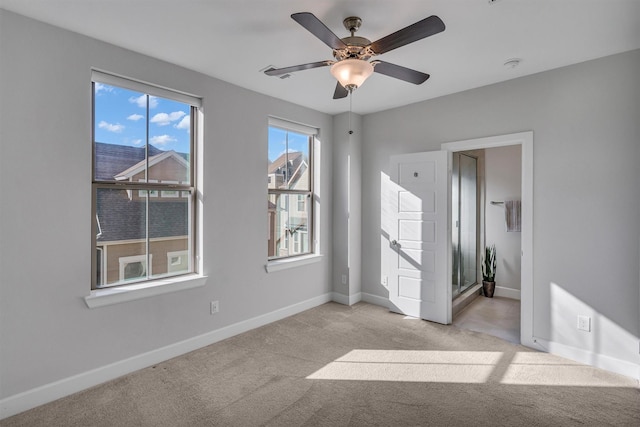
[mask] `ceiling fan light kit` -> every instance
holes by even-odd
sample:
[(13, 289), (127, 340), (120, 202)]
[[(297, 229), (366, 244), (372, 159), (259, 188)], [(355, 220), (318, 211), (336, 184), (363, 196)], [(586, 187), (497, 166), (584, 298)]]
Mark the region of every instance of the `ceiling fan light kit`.
[(364, 82), (374, 71), (373, 65), (369, 62), (359, 59), (345, 59), (332, 64), (330, 71), (331, 73), (345, 89), (351, 91), (361, 86)]
[(444, 31), (445, 26), (441, 19), (435, 15), (431, 16), (373, 42), (366, 38), (353, 35), (361, 27), (362, 21), (359, 17), (352, 16), (344, 19), (343, 25), (352, 34), (342, 39), (337, 36), (313, 14), (308, 12), (293, 13), (290, 17), (302, 26), (332, 49), (335, 60), (328, 60), (276, 69), (272, 67), (264, 71), (268, 76), (278, 76), (292, 72), (327, 66), (331, 66), (330, 72), (338, 81), (334, 94), (334, 99), (344, 98), (355, 89), (361, 86), (368, 77), (374, 72), (415, 84), (421, 84), (429, 78), (428, 74), (393, 64), (377, 60), (369, 62), (370, 58)]

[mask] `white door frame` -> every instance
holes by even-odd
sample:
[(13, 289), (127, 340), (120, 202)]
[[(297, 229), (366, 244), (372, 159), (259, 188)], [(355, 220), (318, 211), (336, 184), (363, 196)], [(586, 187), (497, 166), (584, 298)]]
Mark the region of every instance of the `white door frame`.
[(521, 229), (521, 246), (522, 250), (521, 259), (521, 321), (520, 336), (521, 344), (530, 347), (534, 347), (533, 320), (533, 131), (522, 132), (453, 142), (441, 144), (441, 149), (452, 152), (516, 145), (522, 145), (522, 179), (521, 212), (522, 216)]

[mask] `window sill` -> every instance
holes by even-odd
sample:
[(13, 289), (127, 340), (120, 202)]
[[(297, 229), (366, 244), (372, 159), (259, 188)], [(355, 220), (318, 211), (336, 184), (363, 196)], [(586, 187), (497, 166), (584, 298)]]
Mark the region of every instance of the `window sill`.
[(322, 259), (322, 255), (318, 254), (312, 254), (308, 255), (299, 257), (283, 259), (269, 261), (265, 266), (267, 273), (283, 270), (296, 267), (310, 264), (320, 262)]
[(91, 291), (90, 295), (84, 297), (85, 302), (89, 308), (94, 308), (126, 302), (154, 296), (203, 286), (206, 284), (207, 276), (191, 274), (189, 275), (181, 276), (128, 285), (121, 286), (113, 288), (106, 288)]

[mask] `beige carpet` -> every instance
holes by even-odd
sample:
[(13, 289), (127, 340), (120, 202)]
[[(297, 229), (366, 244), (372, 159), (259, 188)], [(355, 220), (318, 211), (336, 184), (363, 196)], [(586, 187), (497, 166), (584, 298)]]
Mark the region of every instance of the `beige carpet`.
[(305, 312), (1, 421), (2, 426), (390, 426), (607, 426), (640, 426), (640, 392), (634, 380), (543, 353), (539, 353), (485, 334), (431, 323), (390, 313), (383, 308), (363, 303), (350, 307), (329, 303)]

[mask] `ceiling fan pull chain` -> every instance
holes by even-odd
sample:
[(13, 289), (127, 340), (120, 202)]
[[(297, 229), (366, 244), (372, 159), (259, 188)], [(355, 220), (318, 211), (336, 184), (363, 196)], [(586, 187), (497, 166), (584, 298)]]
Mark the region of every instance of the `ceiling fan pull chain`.
[(351, 135), (353, 134), (352, 125), (352, 95), (353, 91), (351, 89), (349, 92), (349, 103), (350, 101), (349, 110), (349, 129), (348, 134)]

